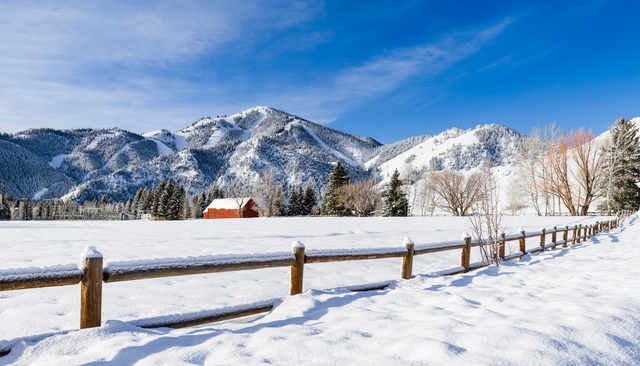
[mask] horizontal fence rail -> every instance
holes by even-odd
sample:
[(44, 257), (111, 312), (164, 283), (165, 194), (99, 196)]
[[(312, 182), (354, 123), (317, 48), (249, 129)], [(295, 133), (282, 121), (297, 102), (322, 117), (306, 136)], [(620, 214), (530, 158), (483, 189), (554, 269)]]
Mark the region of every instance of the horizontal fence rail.
[[(401, 278), (410, 279), (412, 275), (414, 256), (461, 249), (461, 266), (442, 273), (451, 274), (465, 272), (482, 267), (482, 263), (471, 264), (470, 259), (471, 248), (480, 246), (487, 243), (476, 240), (465, 234), (462, 240), (416, 245), (407, 237), (402, 247), (305, 251), (305, 246), (299, 242), (293, 243), (292, 252), (286, 252), (250, 255), (227, 255), (164, 259), (149, 261), (131, 261), (110, 263), (104, 268), (102, 254), (92, 247), (87, 247), (81, 258), (81, 269), (74, 265), (14, 270), (0, 270), (0, 291), (16, 290), (81, 284), (81, 302), (80, 329), (101, 326), (102, 283), (107, 283), (155, 278), (282, 267), (291, 267), (291, 280), (290, 295), (302, 293), (305, 264), (367, 260), (387, 258), (402, 258)], [(508, 235), (502, 234), (500, 242), (500, 257), (504, 260), (518, 258), (528, 253), (535, 253), (560, 246), (564, 248), (589, 239), (594, 235), (618, 227), (623, 219), (631, 213), (624, 212), (615, 219), (588, 225), (579, 224), (527, 232), (521, 229), (517, 234)], [(160, 317), (132, 323), (146, 328), (161, 327), (182, 327), (202, 324), (270, 311), (273, 307), (273, 300), (244, 307), (200, 313), (193, 316)], [(512, 241), (519, 241), (519, 250), (509, 256), (505, 256), (505, 244)], [(526, 251), (526, 238), (539, 238), (539, 246)], [(362, 289), (377, 289), (386, 287), (386, 284), (363, 285)], [(0, 349), (0, 356), (5, 355), (10, 351)], [(551, 236), (549, 243), (546, 236)]]
[(235, 256), (214, 256), (170, 259), (151, 262), (146, 261), (110, 263), (103, 271), (103, 282), (115, 282), (188, 275), (248, 270), (266, 268), (291, 266), (296, 258), (291, 252), (270, 254)]
[(51, 287), (59, 286), (76, 285), (81, 282), (84, 274), (83, 271), (75, 266), (77, 268), (66, 270), (60, 270), (45, 272), (33, 272), (11, 273), (3, 274), (0, 271), (0, 291), (18, 290), (25, 289)]

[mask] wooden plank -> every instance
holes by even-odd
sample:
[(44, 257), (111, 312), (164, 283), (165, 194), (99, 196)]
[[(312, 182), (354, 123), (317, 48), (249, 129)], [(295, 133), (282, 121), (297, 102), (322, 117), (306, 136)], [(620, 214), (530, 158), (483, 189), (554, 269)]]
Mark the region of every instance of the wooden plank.
[(367, 254), (312, 254), (310, 253), (306, 255), (305, 263), (316, 263), (333, 262), (350, 261), (363, 260), (406, 257), (408, 252), (404, 251), (405, 252), (393, 253)]
[(466, 237), (464, 238), (466, 245), (462, 248), (461, 255), (461, 266), (465, 268), (465, 272), (469, 272), (471, 268), (470, 267), (471, 261), (470, 263), (471, 249), (471, 237)]
[(413, 262), (414, 252), (414, 243), (407, 238), (404, 243), (407, 250), (407, 256), (403, 257), (402, 266), (401, 277), (404, 279), (411, 279), (412, 275)]
[(521, 230), (520, 232), (521, 236), (519, 239), (519, 251), (526, 254), (526, 239), (527, 237), (524, 230)]
[[(103, 270), (103, 259), (101, 255), (98, 256), (83, 258), (83, 265), (84, 275), (81, 284), (81, 299), (80, 322), (80, 329), (99, 327), (101, 324), (102, 286)], [(94, 253), (99, 253), (94, 251)]]
[(519, 259), (520, 258), (526, 254), (527, 253), (519, 252), (515, 252), (517, 253), (513, 253), (508, 256), (505, 257), (505, 260)]
[(503, 231), (500, 235), (501, 239), (499, 245), (499, 257), (500, 259), (504, 259), (505, 255), (505, 241), (506, 243), (505, 237), (506, 239), (506, 235)]
[(445, 246), (422, 247), (419, 247), (414, 250), (414, 255), (420, 255), (440, 252), (452, 250), (458, 250), (463, 248), (467, 245), (463, 242), (464, 243), (457, 244), (453, 244)]
[(543, 248), (541, 247), (536, 247), (534, 248), (529, 250), (528, 253), (532, 254), (543, 251)]
[(103, 278), (104, 282), (115, 282), (167, 277), (201, 274), (226, 272), (290, 266), (294, 263), (295, 257), (276, 259), (266, 261), (256, 260), (250, 260), (241, 262), (219, 263), (194, 263), (166, 265), (156, 267), (140, 268), (133, 266), (130, 268), (123, 267), (113, 268), (106, 267)]
[(17, 276), (0, 277), (0, 291), (6, 291), (26, 289), (40, 288), (61, 286), (76, 285), (82, 281), (82, 271), (79, 270), (75, 272), (69, 272), (67, 271), (59, 273), (52, 272), (48, 273), (39, 273)]
[(353, 292), (363, 292), (368, 291), (381, 290), (385, 289), (390, 285), (391, 281), (382, 281), (384, 282), (373, 283), (361, 285), (357, 285), (347, 286), (345, 288)]
[(199, 317), (194, 317), (186, 320), (180, 319), (169, 319), (152, 324), (147, 324), (140, 326), (143, 328), (157, 328), (164, 327), (177, 329), (201, 325), (221, 321), (229, 320), (258, 314), (271, 311), (274, 305), (272, 304), (266, 304), (264, 305), (260, 305), (255, 307), (231, 310), (227, 312), (221, 312), (210, 315), (207, 315)]
[(290, 291), (290, 295), (294, 295), (302, 293), (303, 287), (303, 279), (305, 259), (305, 249), (304, 245), (299, 242), (295, 242), (293, 246), (293, 251), (295, 258), (295, 262), (291, 266)]

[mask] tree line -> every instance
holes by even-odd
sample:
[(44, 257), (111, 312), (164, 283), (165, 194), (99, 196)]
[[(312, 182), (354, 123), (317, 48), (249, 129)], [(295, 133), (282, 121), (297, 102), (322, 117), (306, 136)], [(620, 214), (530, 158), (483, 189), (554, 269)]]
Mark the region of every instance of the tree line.
[[(597, 141), (593, 133), (582, 129), (562, 133), (553, 125), (534, 131), (521, 145), (516, 156), (517, 176), (506, 188), (495, 184), (487, 186), (488, 174), (491, 164), (488, 160), (477, 169), (466, 172), (443, 170), (436, 164), (414, 169), (409, 158), (401, 174), (396, 168), (387, 184), (381, 186), (375, 177), (351, 182), (348, 172), (338, 161), (329, 175), (329, 182), (323, 195), (318, 187), (292, 185), (286, 193), (285, 184), (276, 180), (274, 170), (265, 170), (251, 183), (241, 177), (233, 177), (220, 186), (215, 186), (189, 197), (181, 184), (172, 180), (162, 181), (154, 188), (142, 188), (129, 200), (114, 203), (106, 197), (80, 204), (59, 200), (13, 200), (3, 189), (0, 204), (0, 219), (26, 220), (81, 219), (130, 219), (151, 218), (159, 220), (201, 219), (203, 212), (214, 198), (238, 198), (239, 209), (244, 203), (240, 198), (252, 197), (257, 204), (262, 216), (295, 216), (318, 215), (359, 217), (377, 215), (384, 216), (433, 215), (436, 210), (458, 216), (466, 216), (479, 211), (477, 205), (491, 193), (498, 198), (500, 213), (507, 212), (515, 214), (527, 207), (532, 207), (538, 215), (585, 215), (593, 210), (593, 200), (600, 199), (599, 212), (610, 214), (623, 210), (637, 210), (640, 206), (640, 144), (637, 125), (622, 117), (610, 130), (608, 138)], [(504, 191), (501, 197), (496, 192)], [(490, 187), (494, 192), (486, 192)]]

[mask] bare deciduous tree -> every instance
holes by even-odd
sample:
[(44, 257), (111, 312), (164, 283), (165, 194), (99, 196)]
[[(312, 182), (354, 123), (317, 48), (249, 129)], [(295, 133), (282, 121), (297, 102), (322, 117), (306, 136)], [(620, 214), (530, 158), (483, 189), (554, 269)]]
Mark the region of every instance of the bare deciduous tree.
[(518, 176), (522, 177), (521, 183), (522, 193), (526, 195), (539, 217), (543, 214), (541, 204), (544, 204), (544, 215), (554, 214), (554, 203), (555, 197), (549, 189), (546, 177), (547, 171), (544, 167), (545, 161), (544, 156), (550, 146), (550, 142), (555, 141), (559, 138), (560, 134), (559, 128), (554, 124), (549, 124), (543, 129), (533, 129), (530, 135), (520, 147), (516, 159), (516, 165), (518, 168)]
[(433, 185), (433, 189), (440, 198), (438, 206), (443, 209), (450, 212), (455, 216), (463, 216), (467, 215), (469, 211), (474, 204), (480, 197), (482, 192), (481, 187), (480, 174), (476, 172), (465, 175), (465, 174), (449, 170), (445, 170), (434, 174), (432, 179)]
[(595, 139), (592, 131), (585, 132), (583, 128), (571, 134), (572, 152), (573, 159), (577, 166), (574, 176), (579, 184), (579, 196), (580, 209), (579, 214), (583, 216), (587, 215), (588, 210), (594, 199), (600, 196), (603, 191), (605, 183), (604, 174), (602, 174), (605, 160), (601, 150), (598, 145)]
[(516, 215), (520, 211), (527, 207), (526, 202), (526, 197), (521, 193), (527, 189), (522, 187), (528, 184), (519, 179), (515, 179), (510, 182), (506, 188), (506, 202), (505, 209), (510, 211), (511, 215)]
[(549, 191), (560, 199), (571, 215), (586, 215), (591, 204), (595, 198), (599, 197), (603, 190), (605, 181), (603, 173), (604, 161), (602, 152), (595, 140), (592, 131), (586, 132), (582, 129), (562, 135), (557, 143), (551, 145), (545, 154), (544, 163), (545, 174), (544, 179)]
[(276, 179), (276, 175), (274, 169), (268, 169), (261, 172), (253, 190), (253, 195), (264, 216), (275, 216), (281, 214), (284, 206), (284, 195), (282, 189), (283, 184)]
[(233, 200), (236, 204), (239, 217), (243, 217), (243, 208), (247, 203), (251, 197), (251, 187), (247, 181), (243, 180), (242, 177), (235, 176), (224, 185), (225, 194), (228, 198)]
[(502, 225), (502, 214), (500, 206), (499, 185), (495, 176), (491, 170), (491, 166), (490, 162), (486, 162), (483, 166), (479, 174), (479, 183), (481, 194), (473, 205), (474, 213), (470, 218), (470, 224), (476, 240), (480, 243), (479, 247), (484, 265), (500, 265), (501, 259), (499, 254), (500, 252), (501, 234), (505, 228)]
[(379, 192), (377, 186), (378, 181), (374, 177), (354, 183), (350, 183), (340, 188), (340, 196), (353, 215), (359, 217), (370, 216), (375, 210), (377, 201), (379, 200)]
[(435, 173), (426, 166), (421, 169), (416, 185), (415, 192), (416, 199), (414, 205), (414, 206), (420, 209), (421, 216), (425, 216), (428, 212), (432, 216), (436, 206), (436, 196), (432, 180)]
[(544, 181), (550, 192), (559, 198), (572, 216), (578, 215), (574, 201), (571, 179), (571, 174), (569, 168), (569, 144), (564, 134), (558, 143), (550, 143), (548, 148), (545, 153), (543, 159)]

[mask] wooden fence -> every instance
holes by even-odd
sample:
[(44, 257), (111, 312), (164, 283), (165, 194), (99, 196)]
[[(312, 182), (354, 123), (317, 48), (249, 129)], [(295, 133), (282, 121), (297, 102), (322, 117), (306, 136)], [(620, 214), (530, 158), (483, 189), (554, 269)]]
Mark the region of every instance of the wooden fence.
[[(412, 276), (414, 256), (453, 250), (461, 250), (461, 265), (445, 273), (450, 274), (465, 272), (482, 267), (481, 263), (473, 266), (470, 260), (471, 248), (484, 244), (467, 237), (462, 240), (444, 243), (415, 245), (409, 238), (405, 239), (404, 247), (386, 248), (305, 251), (304, 245), (299, 242), (294, 243), (292, 253), (279, 253), (260, 255), (237, 255), (211, 256), (183, 259), (159, 260), (152, 262), (120, 262), (103, 267), (103, 255), (89, 246), (82, 255), (82, 268), (63, 267), (69, 269), (47, 272), (19, 273), (0, 276), (0, 291), (4, 291), (81, 284), (80, 329), (101, 326), (102, 283), (106, 283), (175, 276), (248, 270), (277, 267), (291, 267), (291, 278), (290, 295), (302, 293), (305, 264), (390, 258), (402, 258), (401, 278), (409, 280)], [(500, 244), (500, 257), (506, 260), (520, 257), (526, 254), (553, 249), (559, 246), (565, 247), (590, 239), (593, 235), (616, 228), (628, 213), (623, 213), (613, 220), (598, 222), (592, 225), (580, 225), (558, 227), (527, 233), (522, 231), (517, 234), (507, 236), (503, 234)], [(254, 305), (215, 312), (185, 319), (164, 319), (140, 325), (145, 328), (168, 327), (179, 328), (256, 314), (269, 311), (273, 308), (273, 303), (263, 302)], [(519, 251), (505, 257), (505, 242), (519, 241)], [(539, 237), (539, 246), (527, 252), (525, 239)], [(364, 287), (359, 290), (386, 287), (378, 284), (371, 287)], [(11, 351), (0, 349), (0, 356)], [(547, 244), (546, 237), (550, 235), (552, 239)]]

